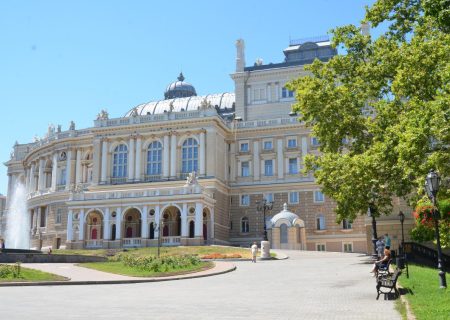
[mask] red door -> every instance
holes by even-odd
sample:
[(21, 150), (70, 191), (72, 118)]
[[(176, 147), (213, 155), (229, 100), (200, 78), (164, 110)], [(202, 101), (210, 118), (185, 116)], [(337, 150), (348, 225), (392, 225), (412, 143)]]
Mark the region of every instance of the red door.
[(91, 238), (92, 240), (96, 240), (97, 238), (97, 229), (95, 228), (93, 228), (91, 232)]
[(126, 238), (132, 238), (132, 232), (133, 234), (132, 229), (131, 227), (130, 227), (128, 227), (126, 231)]

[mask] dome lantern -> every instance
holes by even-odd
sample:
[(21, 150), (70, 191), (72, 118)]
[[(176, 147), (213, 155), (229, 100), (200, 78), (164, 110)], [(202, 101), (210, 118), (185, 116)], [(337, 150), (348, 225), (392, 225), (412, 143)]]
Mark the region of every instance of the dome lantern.
[(174, 82), (168, 85), (164, 94), (165, 99), (183, 98), (186, 97), (197, 96), (197, 94), (195, 88), (190, 83), (183, 81), (186, 79), (181, 71), (178, 77), (177, 76), (177, 81)]

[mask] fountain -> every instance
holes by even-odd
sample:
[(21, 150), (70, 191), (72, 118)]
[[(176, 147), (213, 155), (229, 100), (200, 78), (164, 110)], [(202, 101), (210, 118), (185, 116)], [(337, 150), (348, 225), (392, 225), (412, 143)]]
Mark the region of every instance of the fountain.
[(27, 209), (27, 195), (25, 185), (18, 181), (14, 186), (13, 192), (9, 204), (9, 208), (7, 212), (6, 219), (5, 244), (7, 249), (29, 249), (30, 239), (30, 218)]

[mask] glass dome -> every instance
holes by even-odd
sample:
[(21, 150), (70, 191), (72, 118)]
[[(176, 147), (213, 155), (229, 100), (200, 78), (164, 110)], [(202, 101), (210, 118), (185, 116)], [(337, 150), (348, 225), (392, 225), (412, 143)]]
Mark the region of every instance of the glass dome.
[(194, 87), (189, 83), (188, 82), (184, 82), (184, 77), (182, 73), (177, 77), (178, 81), (176, 81), (168, 85), (164, 94), (165, 100), (169, 99), (180, 98), (196, 96), (196, 91)]

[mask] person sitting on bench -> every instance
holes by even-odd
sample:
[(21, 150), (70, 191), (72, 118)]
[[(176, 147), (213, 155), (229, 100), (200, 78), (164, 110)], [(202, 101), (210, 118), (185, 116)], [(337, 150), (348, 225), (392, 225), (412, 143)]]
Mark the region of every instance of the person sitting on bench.
[(376, 261), (373, 266), (373, 269), (369, 272), (374, 273), (374, 276), (378, 276), (378, 271), (381, 266), (386, 266), (389, 262), (391, 258), (391, 253), (389, 249), (385, 249), (384, 252), (384, 257), (380, 260)]

